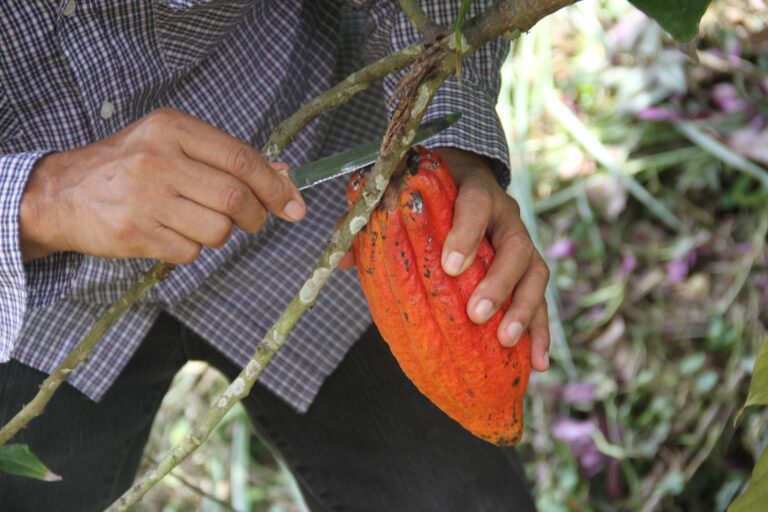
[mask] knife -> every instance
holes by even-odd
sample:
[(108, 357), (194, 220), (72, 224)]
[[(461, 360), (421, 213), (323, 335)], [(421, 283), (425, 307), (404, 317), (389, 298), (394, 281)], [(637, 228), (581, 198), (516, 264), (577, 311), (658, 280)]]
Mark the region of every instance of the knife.
[[(289, 169), (288, 176), (299, 190), (305, 189), (334, 178), (350, 173), (374, 163), (378, 157), (381, 140), (369, 142), (339, 153), (321, 159), (299, 167)], [(461, 113), (452, 113), (423, 124), (418, 128), (414, 137), (413, 144), (419, 143), (451, 126), (461, 118)]]

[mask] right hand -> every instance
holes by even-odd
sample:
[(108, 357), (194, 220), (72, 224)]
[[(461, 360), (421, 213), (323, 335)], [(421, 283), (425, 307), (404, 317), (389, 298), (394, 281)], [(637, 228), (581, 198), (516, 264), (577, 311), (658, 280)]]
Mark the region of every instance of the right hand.
[(20, 210), (20, 241), (24, 262), (60, 251), (71, 251), (110, 258), (153, 258), (172, 263), (188, 263), (196, 258), (203, 246), (220, 247), (230, 238), (234, 224), (249, 234), (258, 231), (267, 220), (267, 210), (286, 220), (299, 221), (305, 216), (306, 206), (299, 192), (282, 171), (285, 164), (272, 167), (249, 145), (190, 115), (171, 109), (159, 109), (105, 139), (74, 150), (51, 154), (41, 159), (34, 168), (23, 195)]

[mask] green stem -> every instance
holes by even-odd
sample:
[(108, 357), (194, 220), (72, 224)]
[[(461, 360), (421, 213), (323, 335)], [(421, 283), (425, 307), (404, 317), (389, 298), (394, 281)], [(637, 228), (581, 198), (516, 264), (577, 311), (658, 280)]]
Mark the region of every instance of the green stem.
[(367, 222), (380, 200), (393, 173), (411, 145), (416, 129), (419, 125), (432, 97), (453, 68), (450, 59), (444, 59), (438, 62), (437, 72), (420, 83), (415, 92), (401, 100), (382, 144), (380, 156), (367, 180), (361, 197), (355, 204), (330, 239), (314, 270), (273, 326), (258, 345), (250, 361), (202, 418), (195, 423), (190, 433), (162, 460), (148, 472), (107, 510), (112, 511), (123, 511), (137, 503), (143, 495), (206, 440), (216, 425), (237, 402), (247, 395), (270, 360), (282, 346), (300, 317), (314, 304), (320, 290), (326, 283), (341, 257), (349, 250), (354, 236)]
[(67, 356), (44, 381), (35, 397), (20, 410), (0, 431), (0, 447), (8, 441), (22, 428), (35, 418), (43, 413), (45, 407), (59, 387), (76, 367), (88, 359), (89, 355), (104, 335), (122, 316), (129, 309), (146, 294), (150, 288), (167, 277), (173, 268), (172, 264), (157, 262), (148, 270), (144, 272), (138, 282), (132, 285), (126, 293), (102, 315), (97, 320), (85, 336)]

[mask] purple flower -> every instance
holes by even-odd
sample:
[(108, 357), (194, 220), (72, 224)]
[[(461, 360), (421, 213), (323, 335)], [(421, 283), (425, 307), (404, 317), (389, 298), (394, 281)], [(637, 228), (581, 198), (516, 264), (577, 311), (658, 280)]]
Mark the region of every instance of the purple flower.
[(750, 107), (750, 103), (743, 99), (734, 85), (729, 83), (718, 83), (712, 90), (712, 101), (717, 108), (723, 112), (728, 113), (742, 112), (747, 111)]
[(562, 397), (565, 402), (571, 405), (579, 405), (591, 403), (594, 400), (596, 391), (596, 385), (593, 383), (585, 381), (571, 381), (563, 387)]
[(634, 254), (630, 253), (625, 253), (622, 259), (621, 267), (620, 267), (622, 275), (628, 276), (636, 269), (637, 265), (637, 259)]
[(667, 262), (666, 267), (666, 276), (669, 281), (674, 284), (678, 284), (685, 280), (688, 277), (691, 267), (694, 266), (697, 260), (697, 252), (695, 249), (691, 249), (688, 253), (680, 259)]
[(674, 284), (678, 284), (682, 282), (687, 278), (689, 271), (689, 266), (686, 260), (673, 260), (666, 263), (666, 276), (669, 281)]
[(556, 240), (549, 248), (547, 252), (548, 257), (554, 260), (572, 257), (575, 253), (575, 247), (573, 242), (569, 237), (565, 237)]
[(594, 476), (602, 470), (607, 460), (606, 456), (600, 453), (592, 438), (593, 433), (597, 431), (597, 426), (594, 420), (585, 420), (581, 421), (570, 418), (562, 418), (553, 425), (552, 434), (555, 438), (560, 440), (568, 444), (572, 452), (577, 459), (582, 470), (586, 477), (590, 478)]
[(682, 115), (678, 112), (662, 107), (647, 107), (636, 111), (636, 117), (641, 120), (652, 121), (670, 121), (682, 119)]

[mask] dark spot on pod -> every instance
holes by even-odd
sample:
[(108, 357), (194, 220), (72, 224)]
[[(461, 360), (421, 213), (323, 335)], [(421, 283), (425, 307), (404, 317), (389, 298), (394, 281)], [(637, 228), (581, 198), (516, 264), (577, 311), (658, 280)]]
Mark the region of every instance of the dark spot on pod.
[(366, 273), (370, 275), (373, 275), (374, 273), (374, 269), (371, 267), (366, 267), (365, 270)]
[(418, 167), (418, 165), (422, 160), (420, 152), (418, 149), (414, 150), (413, 149), (408, 153), (407, 162), (408, 167)]
[(410, 321), (409, 320), (409, 317), (407, 312), (403, 312), (403, 315), (406, 322)]
[(431, 277), (431, 273), (429, 269), (430, 268), (425, 267), (424, 273), (424, 277), (428, 279)]
[(414, 191), (411, 195), (411, 199), (408, 205), (411, 210), (415, 213), (419, 214), (423, 212), (423, 199), (420, 193)]
[(516, 376), (513, 381), (512, 385), (515, 387), (519, 386), (520, 382), (520, 377), (518, 376)]
[(395, 244), (396, 247), (399, 247), (400, 243), (399, 239), (398, 241), (397, 239), (394, 244)]
[(406, 269), (406, 271), (407, 271), (411, 270), (409, 268), (410, 261), (407, 259), (404, 260), (404, 265)]
[(405, 252), (403, 251), (402, 250), (400, 254), (401, 258), (405, 259)]

